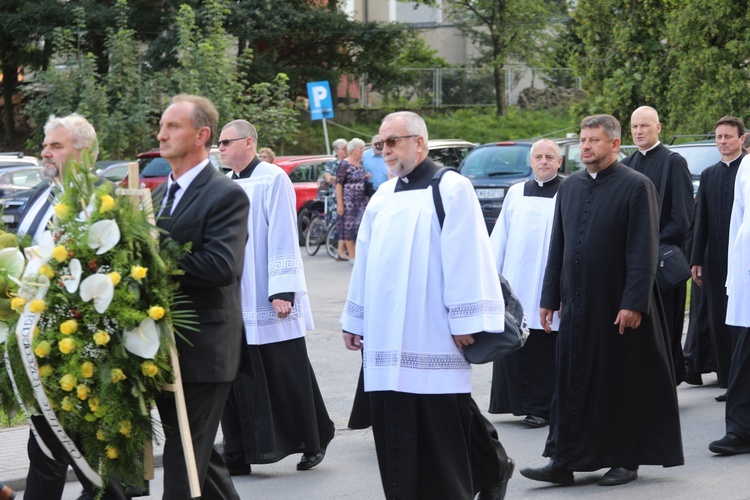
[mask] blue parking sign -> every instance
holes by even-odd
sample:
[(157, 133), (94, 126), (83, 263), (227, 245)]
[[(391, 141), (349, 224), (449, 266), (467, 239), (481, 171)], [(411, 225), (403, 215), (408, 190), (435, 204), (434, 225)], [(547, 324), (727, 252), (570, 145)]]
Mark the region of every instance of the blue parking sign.
[(311, 120), (317, 120), (331, 118), (334, 116), (333, 107), (333, 102), (328, 80), (318, 82), (308, 82), (307, 86), (311, 115)]

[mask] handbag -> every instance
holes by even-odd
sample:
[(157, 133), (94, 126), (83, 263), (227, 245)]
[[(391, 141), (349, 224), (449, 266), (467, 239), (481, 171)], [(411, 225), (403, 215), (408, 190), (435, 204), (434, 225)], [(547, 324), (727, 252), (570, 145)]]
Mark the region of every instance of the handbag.
[(656, 275), (657, 283), (660, 290), (668, 290), (673, 289), (685, 283), (691, 276), (691, 270), (688, 262), (685, 256), (679, 247), (674, 244), (661, 244), (659, 248), (658, 257), (658, 265)]
[(365, 196), (368, 198), (370, 198), (375, 194), (376, 190), (373, 183), (369, 180), (365, 180), (364, 188)]
[[(505, 324), (503, 332), (480, 332), (473, 334), (474, 343), (463, 347), (463, 353), (468, 362), (475, 364), (482, 364), (495, 361), (522, 348), (529, 333), (526, 324), (521, 302), (513, 292), (507, 280), (502, 275), (498, 275), (505, 304)], [(446, 167), (437, 171), (431, 182), (433, 193), (433, 198), (439, 223), (442, 230), (445, 213), (439, 189), (439, 183), (443, 174), (451, 169)]]

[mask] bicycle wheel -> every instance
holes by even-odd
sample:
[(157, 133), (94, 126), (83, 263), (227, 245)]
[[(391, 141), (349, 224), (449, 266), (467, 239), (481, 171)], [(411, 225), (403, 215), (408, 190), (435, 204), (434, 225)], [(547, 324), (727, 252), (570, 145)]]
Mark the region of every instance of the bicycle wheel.
[(338, 240), (335, 222), (329, 228), (326, 237), (326, 250), (329, 256), (336, 259), (337, 253)]
[(325, 227), (325, 221), (318, 216), (314, 216), (310, 222), (306, 237), (306, 248), (308, 255), (313, 256), (317, 253), (326, 236)]

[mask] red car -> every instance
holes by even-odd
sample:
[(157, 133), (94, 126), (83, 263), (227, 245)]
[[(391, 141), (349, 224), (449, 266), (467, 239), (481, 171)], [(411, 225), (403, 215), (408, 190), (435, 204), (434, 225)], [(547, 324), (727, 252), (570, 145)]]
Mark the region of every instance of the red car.
[[(137, 162), (139, 166), (140, 176), (140, 187), (147, 187), (152, 191), (160, 184), (165, 181), (172, 170), (167, 160), (161, 157), (160, 150), (157, 148), (137, 155)], [(210, 152), (209, 159), (214, 167), (225, 173), (230, 170), (222, 164), (217, 147), (213, 147)], [(127, 177), (120, 182), (120, 186), (127, 187)]]

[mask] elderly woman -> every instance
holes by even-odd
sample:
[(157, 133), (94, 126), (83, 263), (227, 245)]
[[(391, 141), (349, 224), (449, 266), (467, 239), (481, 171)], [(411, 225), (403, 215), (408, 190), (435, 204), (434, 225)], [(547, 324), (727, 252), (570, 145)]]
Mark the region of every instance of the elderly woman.
[[(365, 144), (363, 140), (356, 138), (349, 141), (347, 148), (348, 155), (341, 163), (336, 176), (337, 222), (337, 229), (339, 240), (343, 240), (350, 262), (353, 263), (355, 258), (355, 243), (359, 227), (367, 202), (365, 191), (365, 181), (369, 176), (364, 169), (361, 161), (364, 151)], [(337, 258), (343, 258), (340, 254)]]
[(269, 163), (273, 163), (275, 159), (275, 153), (271, 148), (265, 147), (258, 150), (258, 156), (260, 160)]

